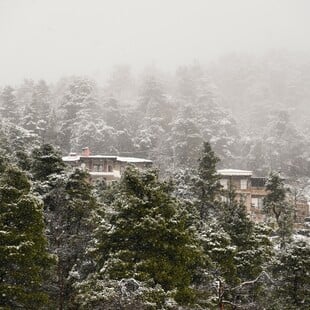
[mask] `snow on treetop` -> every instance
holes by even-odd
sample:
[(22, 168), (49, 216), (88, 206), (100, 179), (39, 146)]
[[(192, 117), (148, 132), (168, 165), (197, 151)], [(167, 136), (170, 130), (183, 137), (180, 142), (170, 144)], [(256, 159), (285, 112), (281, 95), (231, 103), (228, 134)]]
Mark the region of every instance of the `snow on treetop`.
[(220, 170), (217, 170), (217, 172), (219, 175), (228, 176), (252, 176), (253, 172), (251, 171), (246, 170), (230, 169), (224, 169)]

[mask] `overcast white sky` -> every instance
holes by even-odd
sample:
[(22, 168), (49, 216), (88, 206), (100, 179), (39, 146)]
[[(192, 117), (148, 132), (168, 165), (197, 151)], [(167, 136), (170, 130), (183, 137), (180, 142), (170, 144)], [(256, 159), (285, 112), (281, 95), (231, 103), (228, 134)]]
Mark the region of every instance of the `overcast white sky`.
[(93, 74), (102, 75), (115, 64), (129, 64), (134, 68), (141, 68), (152, 63), (161, 68), (172, 70), (178, 65), (191, 62), (196, 59), (203, 63), (227, 53), (240, 52), (261, 53), (270, 49), (281, 49), (310, 51), (310, 0), (98, 0), (0, 0), (0, 83), (18, 83), (24, 77), (36, 79), (44, 78), (52, 82), (63, 75), (80, 74)]

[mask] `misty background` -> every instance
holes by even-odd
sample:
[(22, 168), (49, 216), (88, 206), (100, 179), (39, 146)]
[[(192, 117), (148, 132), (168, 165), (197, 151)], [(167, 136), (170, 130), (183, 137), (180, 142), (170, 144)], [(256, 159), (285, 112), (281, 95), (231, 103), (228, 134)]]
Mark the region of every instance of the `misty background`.
[(310, 80), (309, 1), (272, 0), (200, 1), (141, 1), (80, 1), (34, 1), (0, 0), (0, 75), (2, 134), (12, 143), (13, 153), (22, 145), (27, 154), (34, 145), (47, 142), (59, 147), (63, 154), (80, 151), (82, 147), (89, 146), (94, 154), (117, 154), (150, 158), (166, 173), (195, 166), (202, 141), (209, 141), (220, 158), (222, 167), (250, 169), (258, 175), (265, 175), (272, 170), (277, 170), (294, 179), (307, 178), (310, 172), (310, 133), (309, 118)]
[(270, 50), (286, 50), (292, 52), (308, 52), (310, 47), (309, 37), (310, 33), (309, 20), (310, 3), (306, 0), (249, 0), (220, 1), (200, 0), (191, 1), (185, 0), (152, 1), (134, 0), (129, 1), (69, 0), (64, 1), (34, 0), (0, 0), (0, 34), (1, 40), (0, 83), (15, 83), (25, 78), (39, 79), (43, 78), (49, 81), (55, 81), (64, 75), (81, 74), (91, 75), (99, 79), (107, 77), (109, 69), (118, 64), (128, 64), (135, 70), (139, 71), (147, 65), (153, 65), (167, 72), (174, 72), (177, 66), (197, 60), (204, 65), (218, 60), (221, 56), (233, 53), (244, 53), (259, 56)]

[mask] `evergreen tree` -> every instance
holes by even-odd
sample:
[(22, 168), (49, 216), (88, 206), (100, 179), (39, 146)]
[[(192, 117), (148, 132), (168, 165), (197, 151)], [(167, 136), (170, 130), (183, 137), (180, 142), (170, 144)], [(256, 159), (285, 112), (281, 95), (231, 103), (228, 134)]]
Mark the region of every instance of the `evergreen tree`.
[(267, 194), (264, 200), (264, 211), (267, 215), (272, 216), (275, 218), (277, 226), (277, 230), (276, 232), (280, 239), (280, 245), (282, 248), (285, 247), (286, 243), (290, 241), (292, 233), (293, 223), (293, 210), (291, 205), (288, 201), (286, 196), (288, 190), (285, 188), (283, 180), (277, 173), (271, 173), (267, 181), (266, 186)]
[(60, 154), (50, 145), (42, 145), (41, 147), (34, 150), (31, 171), (36, 181), (36, 192), (41, 195), (44, 203), (44, 210), (46, 225), (46, 231), (49, 243), (49, 249), (57, 258), (57, 264), (54, 270), (54, 277), (48, 284), (48, 291), (52, 301), (52, 307), (62, 309), (66, 309), (72, 306), (74, 295), (73, 284), (83, 277), (84, 264), (85, 249), (92, 236), (92, 232), (96, 224), (96, 202), (92, 194), (92, 187), (88, 180), (88, 175), (84, 172), (77, 170), (69, 174), (65, 172), (63, 163)]
[[(105, 141), (105, 145), (110, 145), (111, 150), (104, 149), (105, 152), (112, 151), (112, 147), (114, 146), (114, 152), (117, 152), (117, 154), (122, 154), (123, 151), (125, 155), (134, 152), (134, 148), (132, 132), (132, 126), (136, 125), (135, 123), (131, 124), (128, 119), (128, 115), (123, 113), (120, 108), (118, 101), (113, 97), (108, 97), (104, 102), (102, 109), (102, 114), (105, 125), (105, 129), (102, 125), (102, 136), (101, 140)], [(97, 140), (95, 143), (98, 144)], [(97, 128), (98, 131), (98, 125)]]
[(116, 129), (116, 130), (120, 130), (124, 128), (124, 117), (121, 112), (120, 109), (118, 102), (114, 97), (108, 97), (105, 101), (102, 107), (103, 119), (107, 125)]
[(248, 149), (245, 149), (242, 158), (248, 158), (248, 167), (255, 171), (259, 171), (261, 175), (267, 174), (268, 171), (277, 170), (281, 170), (284, 174), (294, 178), (298, 176), (307, 176), (309, 173), (309, 164), (307, 160), (309, 156), (309, 143), (306, 136), (296, 128), (290, 119), (291, 115), (291, 111), (283, 110), (271, 110), (270, 113), (266, 113), (266, 109), (260, 107), (259, 110), (264, 112), (267, 116), (264, 121), (263, 132), (260, 128), (258, 133), (251, 131), (250, 135), (256, 137), (249, 139), (247, 137), (243, 144), (248, 144)]
[(11, 152), (11, 150), (9, 144), (8, 138), (7, 136), (1, 125), (0, 130), (0, 156), (6, 158)]
[(273, 289), (272, 299), (270, 301), (270, 306), (274, 309), (285, 309), (304, 310), (309, 309), (310, 305), (309, 291), (310, 287), (310, 276), (309, 272), (310, 268), (310, 247), (307, 241), (298, 240), (288, 244), (286, 248), (278, 251), (277, 255), (271, 266), (276, 285)]
[[(208, 141), (212, 143), (213, 148), (226, 166), (232, 164), (238, 157), (239, 151), (237, 146), (239, 143), (239, 135), (236, 122), (229, 112), (224, 109), (220, 104), (220, 100), (216, 90), (218, 88), (210, 80), (203, 67), (196, 63), (191, 66), (180, 68), (177, 73), (178, 88), (177, 97), (178, 106), (180, 111), (187, 107), (191, 113), (185, 113), (185, 120), (190, 119), (197, 129), (201, 140)], [(194, 163), (196, 158), (192, 157)], [(189, 118), (187, 114), (191, 116)]]
[(42, 181), (47, 180), (47, 177), (54, 173), (58, 174), (64, 171), (65, 165), (60, 156), (60, 153), (54, 149), (50, 144), (44, 144), (38, 148), (34, 149), (32, 153), (32, 162), (31, 171), (34, 177), (34, 179)]
[(37, 84), (35, 85), (33, 94), (32, 95), (32, 105), (36, 111), (39, 117), (42, 121), (46, 122), (50, 112), (51, 106), (51, 94), (48, 86), (44, 80), (39, 80)]
[(151, 116), (149, 115), (156, 116), (162, 115), (163, 111), (161, 111), (160, 107), (164, 107), (166, 103), (166, 97), (164, 92), (162, 83), (153, 75), (147, 77), (145, 77), (140, 95), (139, 110), (146, 115)]
[(57, 256), (57, 265), (54, 272), (55, 278), (50, 284), (50, 288), (49, 292), (53, 300), (53, 305), (59, 309), (65, 309), (73, 307), (74, 291), (73, 284), (83, 279), (84, 275), (84, 270), (88, 268), (88, 263), (85, 258), (85, 250), (93, 236), (93, 230), (97, 224), (96, 208), (97, 208), (96, 202), (92, 194), (92, 187), (87, 179), (89, 175), (79, 170), (77, 170), (67, 176), (63, 174), (53, 174), (49, 177), (47, 182), (43, 183), (43, 190), (45, 190), (43, 197), (47, 227), (47, 234), (49, 242), (50, 251)]
[(37, 137), (33, 135), (28, 131), (11, 123), (5, 122), (1, 124), (0, 143), (1, 149), (5, 156), (9, 158), (11, 162), (18, 165), (21, 169), (25, 170), (29, 170), (29, 164), (28, 157), (32, 149), (36, 146), (38, 142)]
[(6, 86), (3, 90), (1, 94), (1, 98), (2, 104), (1, 109), (1, 113), (4, 118), (13, 123), (17, 125), (19, 118), (18, 106), (16, 101), (15, 90), (10, 86)]
[(115, 137), (115, 129), (106, 125), (102, 120), (94, 120), (93, 115), (86, 113), (82, 112), (78, 114), (77, 119), (75, 123), (72, 127), (73, 129), (70, 141), (72, 151), (73, 150), (81, 150), (86, 145), (96, 154), (100, 154), (104, 152), (112, 154), (117, 152), (116, 148)]
[[(83, 132), (85, 124), (92, 123), (97, 118), (98, 114), (96, 114), (97, 102), (97, 95), (96, 86), (94, 82), (86, 78), (77, 78), (70, 84), (64, 94), (62, 101), (63, 118), (60, 130), (59, 143), (63, 150), (70, 151), (72, 146), (71, 138), (77, 140), (79, 137), (75, 135), (78, 132)], [(87, 139), (91, 139), (91, 135), (89, 135)], [(91, 133), (97, 132), (95, 130)]]
[(51, 110), (46, 123), (46, 130), (44, 133), (43, 139), (43, 143), (51, 144), (53, 145), (57, 145), (57, 137), (59, 133), (58, 132), (59, 129), (58, 118), (54, 109)]
[(31, 100), (29, 104), (25, 106), (24, 113), (23, 122), (23, 126), (27, 129), (39, 136), (41, 141), (46, 143), (46, 139), (49, 133), (47, 131), (52, 129), (49, 128), (51, 109), (51, 94), (49, 88), (44, 80), (40, 80), (38, 83), (33, 86)]
[(137, 150), (140, 154), (140, 156), (149, 157), (151, 156), (154, 160), (158, 160), (161, 158), (162, 146), (165, 140), (165, 135), (169, 128), (169, 123), (171, 122), (173, 114), (173, 104), (168, 98), (163, 86), (159, 79), (153, 75), (144, 77), (141, 93), (139, 99), (138, 106), (133, 116), (132, 122), (135, 126), (135, 135), (134, 140)]
[(209, 142), (204, 142), (202, 151), (198, 160), (198, 177), (195, 183), (195, 189), (197, 193), (198, 200), (200, 212), (200, 218), (203, 220), (210, 211), (210, 209), (216, 209), (216, 204), (220, 204), (218, 200), (221, 192), (221, 185), (219, 181), (220, 177), (217, 172), (216, 166), (219, 161), (219, 159), (213, 151)]
[[(193, 283), (198, 267), (202, 265), (203, 256), (192, 232), (188, 228), (186, 222), (186, 215), (180, 212), (178, 203), (170, 195), (170, 185), (158, 181), (156, 170), (141, 173), (136, 169), (130, 168), (125, 171), (119, 187), (120, 191), (114, 202), (115, 212), (109, 221), (110, 228), (101, 230), (98, 235), (97, 256), (98, 263), (97, 267), (96, 282), (91, 286), (98, 287), (100, 282), (113, 280), (117, 281), (132, 278), (147, 285), (151, 291), (161, 286), (161, 292), (169, 292), (180, 304), (187, 304), (195, 301), (195, 293), (190, 287)], [(155, 294), (149, 297), (143, 296), (150, 302), (155, 302), (161, 298)], [(96, 292), (92, 292), (93, 301), (101, 299), (104, 301), (104, 296), (100, 297)]]
[(44, 223), (41, 203), (30, 192), (30, 184), (25, 174), (16, 168), (8, 166), (5, 171), (1, 174), (0, 185), (0, 233), (1, 237), (0, 248), (0, 258), (1, 262), (0, 271), (0, 307), (6, 309), (15, 309), (22, 308), (26, 309), (43, 308), (48, 302), (48, 298), (43, 288), (43, 282), (53, 261), (52, 257), (47, 252), (47, 243), (44, 233)]
[(28, 106), (30, 105), (32, 100), (32, 96), (34, 89), (35, 84), (33, 80), (29, 79), (24, 79), (22, 84), (17, 88), (16, 93), (16, 97), (18, 105), (21, 110), (24, 110), (26, 106)]
[[(249, 218), (241, 198), (237, 198), (233, 188), (229, 188), (226, 192), (225, 200), (222, 206), (219, 218), (219, 224), (229, 236), (231, 241), (230, 246), (235, 248), (234, 257), (233, 259), (236, 272), (234, 276), (225, 279), (225, 283), (229, 284), (225, 293), (224, 297), (229, 300), (234, 304), (246, 305), (256, 301), (259, 297), (261, 286), (254, 287), (254, 284), (257, 285), (255, 278), (259, 277), (264, 270), (272, 254), (271, 243), (269, 239), (270, 231), (267, 227), (253, 223)], [(246, 289), (241, 285), (241, 291), (233, 287), (248, 281), (254, 281), (252, 286)]]
[(201, 135), (194, 118), (190, 107), (186, 107), (178, 113), (177, 117), (171, 124), (171, 133), (167, 139), (166, 146), (166, 150), (170, 150), (174, 168), (196, 168), (197, 159), (198, 159), (199, 150), (203, 141)]
[(224, 298), (227, 299), (226, 289), (234, 286), (238, 281), (237, 272), (237, 268), (235, 260), (236, 248), (232, 243), (229, 234), (221, 227), (217, 221), (213, 221), (203, 225), (204, 229), (200, 229), (200, 240), (206, 253), (210, 259), (210, 263), (208, 270), (209, 278), (208, 278), (200, 284), (200, 289), (204, 291), (203, 297), (209, 300), (207, 308), (211, 308), (222, 307)]

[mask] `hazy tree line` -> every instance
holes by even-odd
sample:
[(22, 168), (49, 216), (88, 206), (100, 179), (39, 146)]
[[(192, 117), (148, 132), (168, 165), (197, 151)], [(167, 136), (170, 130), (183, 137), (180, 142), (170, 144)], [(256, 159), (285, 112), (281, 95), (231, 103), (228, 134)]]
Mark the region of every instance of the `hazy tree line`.
[(94, 154), (118, 154), (151, 158), (168, 176), (171, 171), (195, 166), (199, 147), (203, 141), (209, 141), (220, 158), (222, 167), (250, 169), (263, 176), (274, 170), (281, 171), (285, 176), (295, 178), (307, 177), (310, 171), (309, 156), (309, 131), (308, 118), (310, 112), (308, 106), (310, 95), (307, 87), (310, 76), (309, 59), (304, 56), (280, 53), (267, 55), (258, 59), (244, 55), (233, 55), (221, 58), (217, 63), (205, 66), (196, 63), (178, 68), (174, 74), (163, 73), (155, 68), (147, 68), (144, 73), (138, 76), (133, 74), (128, 66), (117, 66), (104, 83), (81, 77), (68, 77), (50, 85), (42, 80), (38, 81), (26, 80), (19, 86), (3, 86), (1, 90), (1, 101), (2, 131), (20, 132), (19, 139), (31, 139), (34, 144), (49, 143), (59, 147), (63, 154), (70, 152), (80, 152), (81, 148), (88, 146)]
[(271, 174), (267, 184), (269, 193), (265, 200), (265, 212), (275, 219), (272, 226), (264, 224), (255, 224), (248, 219), (243, 202), (237, 200), (233, 189), (223, 190), (216, 172), (216, 166), (219, 160), (207, 142), (198, 150), (198, 160), (190, 175), (182, 174), (164, 181), (159, 180), (157, 169), (141, 172), (133, 167), (127, 168), (120, 182), (108, 186), (104, 183), (89, 184), (86, 173), (78, 170), (74, 171), (65, 167), (58, 152), (48, 143), (33, 150), (28, 165), (21, 161), (13, 164), (7, 156), (1, 156), (0, 201), (1, 266), (0, 304), (3, 309), (216, 309), (308, 309), (310, 304), (308, 292), (310, 283), (309, 270), (310, 264), (309, 227), (305, 226), (301, 234), (293, 234), (291, 205), (285, 200), (286, 188), (278, 174)]

